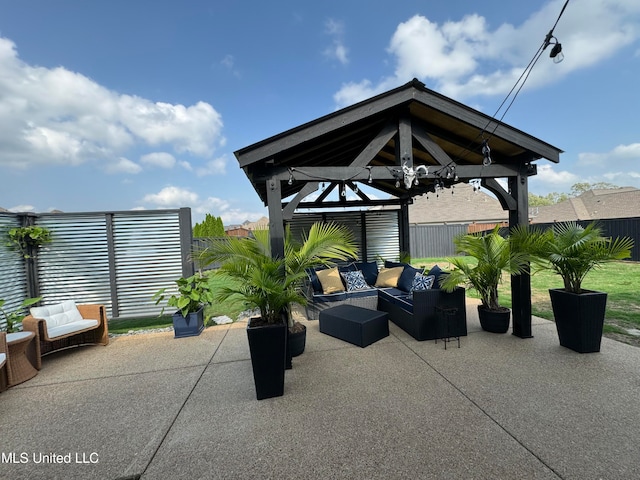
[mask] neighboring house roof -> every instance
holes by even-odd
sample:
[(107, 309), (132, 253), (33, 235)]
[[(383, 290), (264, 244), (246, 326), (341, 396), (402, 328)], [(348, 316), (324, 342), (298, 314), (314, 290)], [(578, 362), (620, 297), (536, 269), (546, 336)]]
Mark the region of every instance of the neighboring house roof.
[(414, 197), (414, 202), (409, 207), (409, 220), (410, 224), (495, 222), (500, 222), (508, 219), (508, 211), (503, 210), (498, 200), (494, 197), (485, 193), (484, 189), (475, 191), (471, 185), (463, 183), (458, 183), (453, 190), (445, 189), (437, 196), (432, 193), (425, 195)]
[(633, 187), (624, 187), (615, 189), (590, 190), (578, 196), (553, 205), (530, 208), (530, 215), (532, 223), (549, 223), (567, 221), (640, 217), (640, 190)]

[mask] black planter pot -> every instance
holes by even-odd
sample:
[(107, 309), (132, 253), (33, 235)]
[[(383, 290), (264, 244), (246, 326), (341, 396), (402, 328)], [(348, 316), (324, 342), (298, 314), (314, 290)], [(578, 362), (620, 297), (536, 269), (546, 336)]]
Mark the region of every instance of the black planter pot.
[(607, 294), (603, 292), (585, 291), (580, 294), (568, 292), (563, 289), (550, 289), (549, 291), (560, 345), (580, 353), (600, 352), (606, 306)]
[(498, 311), (494, 310), (489, 310), (482, 305), (478, 305), (478, 316), (483, 330), (493, 333), (505, 333), (508, 331), (510, 323), (510, 310), (506, 308), (503, 310)]
[(306, 326), (302, 325), (303, 329), (302, 331), (294, 333), (288, 332), (288, 344), (289, 352), (291, 357), (295, 357), (300, 355), (304, 352), (306, 344)]
[(178, 310), (173, 316), (174, 338), (180, 338), (192, 336), (198, 336), (204, 328), (204, 306), (196, 312), (192, 312), (185, 317)]
[(286, 354), (286, 336), (288, 328), (286, 324), (264, 325), (254, 326), (254, 321), (260, 317), (250, 319), (247, 330), (257, 400), (281, 396), (284, 392), (284, 385)]

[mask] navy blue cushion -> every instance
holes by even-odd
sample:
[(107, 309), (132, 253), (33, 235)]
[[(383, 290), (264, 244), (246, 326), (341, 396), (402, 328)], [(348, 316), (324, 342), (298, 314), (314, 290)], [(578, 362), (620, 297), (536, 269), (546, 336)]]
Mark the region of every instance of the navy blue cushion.
[(374, 260), (373, 262), (356, 262), (355, 265), (358, 270), (361, 270), (367, 283), (371, 286), (375, 285), (377, 279), (378, 273), (378, 268), (377, 264)]
[(423, 269), (419, 269), (405, 264), (403, 272), (400, 276), (397, 284), (398, 288), (406, 292), (410, 292), (411, 291), (416, 273), (423, 274)]
[(427, 274), (428, 275), (433, 275), (435, 278), (434, 283), (432, 288), (434, 288), (439, 289), (440, 287), (440, 275), (441, 275), (446, 272), (444, 272), (437, 264), (431, 268)]
[(314, 293), (320, 293), (322, 292), (322, 288), (316, 273), (316, 269), (312, 268), (308, 268), (304, 270), (306, 271), (306, 272), (313, 289)]

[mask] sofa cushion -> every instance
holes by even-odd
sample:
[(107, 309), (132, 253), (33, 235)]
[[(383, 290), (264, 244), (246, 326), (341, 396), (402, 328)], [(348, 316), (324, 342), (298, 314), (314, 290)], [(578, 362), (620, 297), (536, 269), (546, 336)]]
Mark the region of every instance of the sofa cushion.
[(431, 289), (433, 287), (435, 280), (435, 275), (425, 275), (420, 273), (416, 273), (411, 287), (411, 291), (418, 291)]
[(30, 312), (34, 318), (42, 319), (46, 320), (47, 330), (74, 322), (83, 320), (83, 318), (76, 306), (75, 301), (69, 300), (61, 303), (42, 307), (31, 307)]
[(339, 292), (328, 294), (313, 294), (313, 303), (329, 303), (339, 301), (343, 301), (347, 299), (347, 293), (344, 291)]
[(313, 289), (314, 293), (322, 293), (322, 286), (319, 280), (317, 275), (317, 271), (324, 269), (323, 267), (318, 267), (316, 268), (309, 268), (305, 269), (306, 272)]
[(344, 284), (343, 285), (339, 271), (337, 267), (317, 271), (316, 273), (321, 284), (322, 288), (324, 294), (328, 294), (345, 291)]
[(98, 320), (88, 319), (82, 319), (54, 327), (47, 327), (47, 334), (51, 339), (65, 335), (70, 334), (77, 332), (94, 328), (98, 326), (99, 322)]
[(428, 275), (432, 275), (435, 277), (434, 284), (435, 288), (439, 288), (440, 286), (440, 276), (445, 272), (436, 264), (431, 268), (427, 274)]
[(370, 262), (356, 262), (355, 265), (357, 269), (362, 271), (364, 277), (368, 285), (373, 286), (376, 282), (378, 274), (378, 267), (377, 262), (374, 261)]
[(362, 271), (358, 270), (354, 271), (345, 272), (341, 273), (343, 279), (346, 285), (346, 290), (348, 292), (370, 288), (365, 279)]
[(392, 287), (394, 288), (398, 286), (398, 281), (405, 267), (393, 267), (391, 268), (382, 268), (378, 274), (377, 280), (375, 286), (378, 287)]
[(398, 280), (397, 287), (402, 290), (406, 292), (410, 292), (412, 288), (414, 279), (417, 273), (421, 274), (425, 271), (422, 269), (416, 268), (409, 265), (405, 265), (403, 271)]

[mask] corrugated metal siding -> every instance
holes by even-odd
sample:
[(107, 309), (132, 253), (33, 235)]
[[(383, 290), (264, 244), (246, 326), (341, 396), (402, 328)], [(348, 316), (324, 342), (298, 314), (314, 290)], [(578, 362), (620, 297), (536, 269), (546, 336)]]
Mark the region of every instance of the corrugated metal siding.
[(125, 317), (160, 312), (162, 307), (156, 306), (151, 298), (156, 291), (172, 283), (181, 276), (180, 235), (178, 212), (173, 215), (168, 214), (158, 215), (135, 215), (119, 214), (113, 217), (113, 229), (115, 253), (115, 277), (120, 317)]
[(455, 250), (453, 242), (453, 238), (457, 235), (462, 234), (466, 234), (468, 230), (468, 224), (454, 224), (450, 225), (410, 225), (410, 235), (411, 257), (416, 258), (444, 257), (455, 255)]
[(54, 214), (56, 215), (43, 215), (36, 219), (37, 225), (45, 227), (51, 231), (52, 242), (41, 247), (38, 257), (38, 268), (39, 288), (44, 304), (51, 304), (66, 300), (74, 300), (78, 303), (94, 303), (106, 305), (108, 316), (112, 316), (112, 308), (109, 269), (109, 254), (108, 250), (106, 220), (104, 214), (73, 215)]
[(82, 303), (96, 303), (105, 304), (109, 318), (118, 317), (150, 316), (161, 313), (163, 303), (156, 306), (151, 297), (158, 289), (166, 287), (169, 294), (178, 291), (174, 281), (182, 276), (182, 254), (180, 236), (179, 211), (149, 211), (79, 214), (43, 214), (36, 219), (36, 224), (49, 228), (52, 233), (52, 242), (41, 248), (38, 260), (39, 265), (38, 272), (40, 291), (44, 304), (50, 304), (69, 299)]
[[(20, 223), (18, 219), (15, 215), (11, 214), (0, 213), (0, 298), (6, 302), (3, 308), (8, 314), (18, 309), (20, 304), (27, 296), (26, 283), (27, 285), (26, 273), (23, 260), (20, 254), (8, 248), (6, 244), (6, 233), (10, 228), (19, 227)], [(0, 329), (5, 329), (6, 323), (4, 316), (0, 315)]]
[[(313, 223), (317, 221), (333, 221), (347, 226), (352, 232), (359, 250), (360, 259), (366, 250), (367, 261), (397, 260), (399, 255), (399, 237), (398, 210), (387, 210), (385, 211), (363, 212), (358, 211), (336, 212), (328, 212), (324, 214), (296, 214), (289, 223), (293, 237), (297, 239), (302, 238), (302, 233), (307, 232)], [(366, 237), (366, 246), (362, 243)]]
[(386, 210), (378, 211), (366, 212), (365, 216), (366, 226), (367, 261), (395, 260), (399, 260), (400, 249), (399, 214), (399, 210)]

